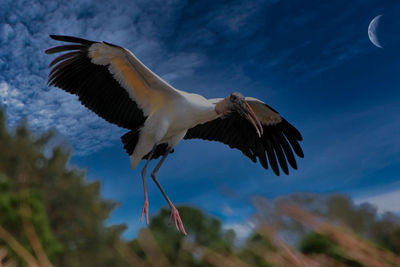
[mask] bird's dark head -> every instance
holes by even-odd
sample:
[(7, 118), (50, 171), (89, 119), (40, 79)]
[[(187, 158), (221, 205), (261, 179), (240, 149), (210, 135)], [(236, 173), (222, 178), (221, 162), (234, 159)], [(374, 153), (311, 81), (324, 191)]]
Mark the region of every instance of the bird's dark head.
[(246, 100), (244, 96), (241, 93), (237, 92), (232, 92), (225, 100), (227, 103), (227, 107), (230, 112), (235, 111), (243, 117), (247, 119), (254, 127), (258, 134), (260, 138), (263, 133), (263, 128), (259, 120), (255, 114), (253, 110)]
[(244, 101), (245, 103), (245, 98), (241, 93), (237, 92), (234, 92), (229, 95), (229, 99), (230, 103), (235, 104), (239, 104), (239, 105), (243, 103)]

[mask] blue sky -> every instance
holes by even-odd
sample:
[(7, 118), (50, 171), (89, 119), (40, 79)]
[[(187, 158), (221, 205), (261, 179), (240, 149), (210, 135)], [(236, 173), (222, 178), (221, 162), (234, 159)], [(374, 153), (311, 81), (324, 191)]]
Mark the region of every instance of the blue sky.
[[(381, 210), (400, 212), (400, 190), (400, 93), (399, 89), (400, 79), (400, 24), (397, 18), (400, 11), (400, 2), (396, 0), (310, 1), (288, 0), (240, 1), (61, 1), (4, 1), (0, 1), (0, 103), (6, 108), (8, 123), (11, 128), (26, 117), (32, 129), (39, 132), (53, 127), (70, 143), (74, 151), (71, 163), (87, 169), (88, 179), (101, 179), (103, 196), (118, 201), (122, 204), (112, 215), (109, 223), (127, 223), (129, 227), (125, 236), (132, 237), (143, 224), (139, 220), (143, 199), (140, 167), (133, 172), (119, 138), (125, 131), (107, 123), (80, 105), (76, 97), (46, 85), (50, 56), (43, 54), (44, 49), (57, 45), (48, 34), (65, 34), (114, 43), (128, 48), (150, 68), (178, 89), (198, 93), (210, 98), (226, 96), (234, 90), (261, 99), (276, 109), (302, 132), (305, 158), (298, 161), (299, 170), (278, 177), (222, 144), (194, 140), (181, 142), (159, 172), (159, 180), (175, 203), (195, 205), (223, 219), (226, 224), (234, 226), (246, 221), (253, 211), (250, 200), (253, 195), (262, 195), (271, 198), (296, 192), (336, 193), (343, 192), (352, 195), (357, 202), (368, 201), (373, 203)], [(367, 31), (369, 23), (378, 14), (383, 14), (378, 34), (384, 49), (377, 48), (369, 41)], [(155, 212), (166, 203), (149, 179), (150, 214)]]

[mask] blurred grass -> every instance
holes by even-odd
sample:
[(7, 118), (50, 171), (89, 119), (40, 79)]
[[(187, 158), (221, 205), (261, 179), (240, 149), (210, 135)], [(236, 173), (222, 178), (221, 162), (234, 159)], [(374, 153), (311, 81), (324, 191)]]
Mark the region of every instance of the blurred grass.
[[(185, 237), (168, 224), (169, 211), (163, 208), (159, 214), (153, 217), (149, 227), (141, 229), (136, 239), (128, 242), (116, 242), (113, 248), (121, 257), (127, 266), (158, 266), (162, 267), (179, 266), (222, 266), (226, 267), (267, 266), (346, 266), (358, 267), (363, 266), (389, 267), (400, 266), (400, 257), (393, 252), (369, 240), (363, 239), (348, 227), (330, 222), (325, 218), (304, 210), (289, 199), (282, 198), (275, 204), (270, 203), (264, 198), (257, 197), (254, 202), (257, 212), (253, 219), (254, 231), (243, 245), (233, 246), (234, 239), (231, 231), (222, 230), (221, 223), (218, 219), (203, 214), (200, 210), (190, 207), (180, 207), (182, 217), (187, 219), (187, 230), (189, 234)], [(27, 196), (20, 204), (20, 211), (23, 228), (33, 252), (28, 251), (13, 236), (0, 225), (0, 239), (6, 243), (8, 247), (0, 247), (0, 266), (19, 266), (18, 262), (24, 262), (26, 266), (52, 266), (39, 239), (34, 226), (30, 221), (32, 211), (27, 203)], [(302, 239), (297, 248), (283, 241), (280, 235), (281, 228), (278, 223), (282, 219), (295, 221), (310, 230)], [(6, 257), (10, 248), (15, 252), (12, 257)], [(15, 262), (14, 257), (19, 258)]]
[[(182, 244), (180, 248), (181, 252), (187, 252), (198, 256), (198, 262), (189, 264), (178, 256), (171, 262), (165, 254), (157, 241), (156, 233), (148, 229), (142, 229), (138, 237), (138, 248), (142, 248), (144, 253), (137, 253), (130, 251), (136, 260), (132, 266), (236, 266), (345, 266), (359, 267), (364, 266), (389, 267), (400, 266), (400, 257), (394, 253), (360, 237), (348, 228), (328, 222), (323, 218), (304, 210), (287, 199), (278, 203), (278, 213), (296, 221), (311, 230), (302, 240), (298, 249), (283, 242), (279, 236), (279, 231), (268, 221), (264, 220), (266, 214), (256, 213), (257, 223), (254, 232), (245, 245), (232, 251), (220, 251), (199, 244), (190, 237), (181, 240)], [(256, 206), (266, 207), (267, 200), (259, 197)]]

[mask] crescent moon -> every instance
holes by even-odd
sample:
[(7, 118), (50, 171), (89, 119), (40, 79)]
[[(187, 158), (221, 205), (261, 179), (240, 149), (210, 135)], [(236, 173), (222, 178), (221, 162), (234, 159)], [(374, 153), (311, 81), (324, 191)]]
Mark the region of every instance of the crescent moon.
[(368, 35), (370, 40), (376, 47), (380, 48), (384, 49), (383, 48), (379, 41), (378, 37), (377, 32), (380, 22), (382, 15), (377, 15), (370, 23), (368, 29)]

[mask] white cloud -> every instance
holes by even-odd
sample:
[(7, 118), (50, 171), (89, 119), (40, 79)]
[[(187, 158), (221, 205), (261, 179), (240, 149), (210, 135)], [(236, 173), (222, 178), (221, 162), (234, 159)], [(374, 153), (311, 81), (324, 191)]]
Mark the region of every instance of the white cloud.
[(235, 212), (233, 208), (228, 204), (224, 204), (226, 205), (223, 205), (222, 210), (222, 214), (226, 215), (224, 216), (229, 216), (235, 214)]
[[(7, 116), (10, 126), (14, 126), (24, 118), (28, 118), (34, 130), (41, 131), (53, 126), (72, 143), (78, 153), (83, 154), (106, 146), (119, 138), (123, 131), (110, 125), (80, 105), (76, 97), (67, 94), (56, 88), (47, 88), (46, 83), (48, 71), (47, 66), (53, 57), (43, 54), (45, 49), (59, 44), (49, 38), (48, 34), (62, 34), (79, 36), (94, 40), (104, 40), (121, 45), (130, 49), (147, 65), (158, 74), (172, 84), (180, 82), (184, 89), (208, 91), (211, 97), (227, 92), (231, 86), (252, 88), (253, 79), (249, 77), (246, 64), (231, 64), (226, 72), (219, 70), (217, 75), (203, 78), (196, 70), (207, 64), (208, 59), (200, 48), (206, 44), (213, 45), (224, 31), (230, 34), (251, 34), (250, 24), (256, 28), (257, 24), (252, 22), (255, 16), (263, 11), (263, 7), (276, 3), (277, 0), (262, 1), (262, 5), (251, 3), (244, 4), (239, 1), (210, 10), (208, 23), (200, 27), (196, 26), (185, 32), (185, 38), (178, 38), (180, 33), (175, 33), (177, 20), (181, 17), (179, 13), (188, 5), (183, 1), (156, 1), (149, 5), (147, 1), (134, 1), (122, 0), (118, 2), (108, 1), (48, 1), (40, 2), (32, 0), (26, 2), (12, 1), (5, 3), (0, 11), (0, 17), (5, 18), (0, 24), (0, 79), (9, 87), (1, 87), (0, 98), (2, 104), (7, 106)], [(294, 48), (269, 53), (266, 68), (277, 68), (285, 62), (301, 69), (310, 61), (315, 68), (322, 67), (319, 60), (296, 60), (300, 65), (292, 65), (291, 57), (298, 54)], [(339, 44), (326, 47), (324, 53), (330, 57), (336, 57), (335, 50), (338, 45), (344, 51), (354, 51), (344, 45), (348, 41), (344, 38)], [(255, 45), (254, 54), (262, 52), (268, 47), (268, 43)], [(186, 44), (191, 42), (197, 49), (176, 49), (187, 48)], [(172, 42), (164, 43), (164, 38), (174, 38)], [(11, 87), (17, 95), (11, 98)], [(214, 65), (218, 63), (218, 59), (212, 59)], [(291, 16), (288, 22), (292, 23)], [(184, 84), (185, 77), (188, 82)]]
[[(0, 15), (7, 19), (0, 23), (0, 103), (6, 107), (8, 124), (13, 127), (26, 117), (33, 131), (42, 131), (53, 127), (70, 141), (78, 154), (85, 154), (93, 152), (118, 140), (125, 130), (113, 126), (101, 119), (81, 105), (77, 98), (57, 88), (49, 88), (46, 84), (48, 71), (47, 66), (53, 57), (46, 55), (43, 50), (60, 44), (48, 38), (48, 34), (60, 34), (80, 36), (92, 40), (104, 40), (124, 46), (130, 49), (161, 76), (172, 82), (179, 77), (193, 73), (193, 69), (201, 65), (204, 60), (202, 56), (192, 53), (171, 53), (167, 55), (159, 36), (159, 30), (154, 22), (168, 19), (181, 1), (174, 1), (157, 5), (159, 8), (143, 13), (143, 5), (147, 2), (129, 1), (115, 3), (107, 1), (53, 1), (40, 3), (32, 0), (24, 3), (13, 1), (3, 5)], [(177, 64), (169, 64), (165, 62), (174, 62)]]
[(16, 110), (20, 110), (24, 107), (24, 103), (19, 100), (20, 96), (20, 94), (15, 88), (11, 88), (9, 84), (5, 82), (1, 82), (0, 85), (0, 102), (3, 106), (15, 109)]
[(225, 224), (224, 223), (223, 228), (227, 230), (231, 229), (235, 232), (236, 236), (239, 241), (242, 241), (249, 237), (252, 232), (254, 231), (254, 227), (251, 223), (247, 222), (245, 223), (237, 223)]
[(373, 205), (377, 208), (379, 213), (389, 212), (398, 213), (400, 212), (400, 189), (390, 191), (371, 196), (363, 198), (357, 199), (355, 200), (356, 204), (359, 204), (367, 202)]
[[(219, 26), (221, 26), (227, 30), (232, 33), (236, 33), (240, 30), (242, 30), (245, 26), (249, 26), (247, 23), (256, 13), (262, 11), (266, 7), (274, 4), (280, 0), (264, 0), (262, 1), (234, 1), (228, 5), (224, 6), (224, 8), (218, 9), (215, 12), (215, 14), (213, 14), (211, 23), (215, 23)], [(247, 33), (250, 29), (246, 27)]]
[(0, 85), (0, 97), (2, 98), (6, 98), (8, 96), (9, 90), (9, 85), (5, 82), (1, 82)]

